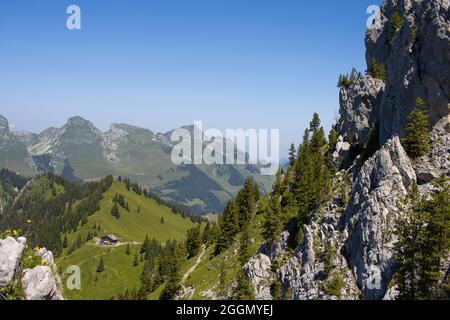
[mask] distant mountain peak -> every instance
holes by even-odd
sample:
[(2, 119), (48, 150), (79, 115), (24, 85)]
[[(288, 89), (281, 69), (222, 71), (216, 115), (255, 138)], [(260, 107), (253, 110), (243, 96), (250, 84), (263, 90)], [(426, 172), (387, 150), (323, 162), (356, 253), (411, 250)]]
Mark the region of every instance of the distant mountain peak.
[(94, 125), (93, 123), (80, 116), (75, 116), (70, 118), (69, 118), (67, 122), (66, 127), (89, 127), (98, 130)]

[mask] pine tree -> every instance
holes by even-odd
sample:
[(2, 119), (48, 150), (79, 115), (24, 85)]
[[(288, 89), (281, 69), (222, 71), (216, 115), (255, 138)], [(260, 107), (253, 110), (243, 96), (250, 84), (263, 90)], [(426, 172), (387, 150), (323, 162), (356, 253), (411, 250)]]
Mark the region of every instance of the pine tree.
[(188, 259), (192, 258), (198, 254), (201, 246), (201, 235), (200, 224), (196, 227), (188, 230), (187, 233), (187, 237), (185, 245), (188, 256)]
[(252, 285), (249, 279), (243, 270), (239, 270), (236, 281), (236, 286), (234, 290), (233, 297), (234, 299), (239, 300), (254, 300), (254, 290)]
[(256, 201), (255, 200), (254, 184), (251, 178), (247, 178), (243, 188), (239, 191), (236, 197), (235, 203), (238, 214), (238, 219), (239, 229), (241, 229), (250, 222), (254, 214)]
[(294, 143), (292, 143), (289, 150), (289, 162), (291, 167), (294, 166), (296, 159), (296, 151)]
[(161, 217), (160, 222), (160, 224), (165, 224), (165, 220), (164, 217)]
[(429, 125), (428, 116), (425, 112), (416, 109), (411, 112), (408, 118), (408, 123), (406, 127), (406, 135), (402, 140), (405, 150), (412, 159), (416, 159), (428, 153), (430, 149)]
[(361, 159), (363, 162), (373, 156), (375, 152), (379, 149), (379, 124), (378, 122), (374, 124), (373, 123), (369, 131), (367, 140), (364, 145), (363, 148)]
[(395, 35), (395, 34), (402, 26), (402, 19), (398, 11), (394, 11), (391, 18), (391, 24), (390, 35), (390, 39), (392, 39)]
[(163, 265), (165, 269), (165, 273), (164, 277), (165, 281), (165, 285), (163, 290), (160, 296), (160, 300), (173, 300), (180, 288), (180, 279), (181, 281), (180, 272), (180, 251), (178, 246), (175, 242), (171, 248)]
[(446, 254), (450, 249), (450, 183), (449, 178), (442, 176), (433, 182), (434, 188), (431, 199), (425, 202), (426, 209), (428, 212), (425, 230), (426, 235), (422, 253), (422, 266), (420, 276), (421, 280), (419, 285), (420, 299), (435, 299), (443, 296), (442, 290), (439, 286), (439, 280), (441, 276), (441, 272), (442, 262), (446, 259)]
[(398, 241), (395, 246), (395, 257), (399, 264), (399, 269), (395, 276), (400, 293), (399, 298), (411, 300), (418, 299), (433, 299), (445, 297), (445, 288), (439, 282), (442, 263), (446, 257), (446, 253), (450, 248), (450, 187), (448, 178), (442, 177), (433, 182), (435, 188), (430, 199), (423, 198), (418, 191), (418, 186), (414, 184), (402, 204), (408, 207), (405, 218), (397, 221), (397, 231)]
[(208, 222), (205, 227), (202, 234), (201, 239), (202, 239), (202, 243), (205, 244), (211, 243), (211, 224), (212, 223)]
[(64, 249), (68, 247), (68, 243), (67, 234), (64, 234), (64, 238), (63, 241), (62, 246)]
[(310, 130), (311, 132), (315, 132), (315, 131), (319, 130), (320, 125), (321, 121), (319, 116), (316, 112), (315, 114), (314, 112), (312, 121), (310, 123)]
[(273, 299), (273, 300), (277, 301), (282, 300), (281, 287), (281, 286), (280, 282), (276, 279), (275, 279), (272, 284), (271, 288)]
[(226, 206), (223, 213), (219, 218), (219, 229), (220, 229), (216, 246), (216, 253), (220, 253), (224, 250), (228, 248), (233, 241), (239, 229), (238, 214), (234, 201), (230, 201)]
[(383, 81), (386, 81), (386, 71), (384, 63), (377, 63), (376, 59), (374, 58), (371, 59), (371, 60), (369, 69), (367, 73), (371, 75), (373, 77), (377, 79), (379, 79)]
[(240, 236), (239, 243), (238, 257), (239, 261), (242, 266), (246, 263), (247, 263), (250, 258), (250, 250), (249, 252), (250, 241), (249, 228), (247, 225), (242, 231)]
[(105, 267), (103, 258), (101, 258), (97, 267), (97, 273), (101, 273), (105, 271)]
[(222, 260), (220, 268), (219, 277), (219, 297), (225, 297), (226, 293), (226, 273), (225, 260)]
[(114, 204), (111, 212), (111, 215), (117, 219), (120, 219), (120, 214), (119, 209), (117, 205), (118, 204)]
[(140, 253), (142, 253), (140, 254), (146, 253), (147, 249), (149, 245), (149, 237), (147, 234), (146, 237), (141, 247)]
[(135, 267), (139, 265), (139, 259), (138, 254), (135, 254), (133, 262), (133, 267)]
[(281, 209), (278, 195), (274, 195), (270, 201), (270, 205), (266, 208), (264, 216), (263, 235), (266, 240), (271, 244), (277, 241), (282, 228), (281, 227)]
[(423, 204), (423, 200), (419, 193), (417, 185), (415, 183), (409, 192), (407, 197), (402, 201), (403, 205), (409, 207), (405, 218), (396, 220), (396, 232), (398, 240), (394, 247), (395, 257), (399, 264), (399, 268), (396, 274), (396, 280), (400, 293), (399, 299), (413, 300), (418, 298), (420, 266), (421, 254), (421, 249), (423, 246), (424, 233), (423, 229), (425, 221), (425, 212)]
[(127, 245), (125, 252), (126, 255), (130, 255), (131, 254), (131, 250), (130, 245), (128, 242)]

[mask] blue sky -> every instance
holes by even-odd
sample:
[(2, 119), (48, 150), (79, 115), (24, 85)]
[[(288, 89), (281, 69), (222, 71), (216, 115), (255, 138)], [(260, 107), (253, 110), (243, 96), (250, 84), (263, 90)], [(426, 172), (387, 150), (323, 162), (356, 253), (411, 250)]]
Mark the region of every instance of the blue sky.
[[(319, 113), (325, 126), (329, 128), (338, 109), (338, 91), (336, 84), (339, 73), (350, 71), (353, 66), (362, 71), (366, 69), (364, 57), (364, 36), (368, 15), (365, 11), (370, 4), (380, 4), (381, 0), (325, 0), (321, 1), (289, 0), (77, 0), (1, 0), (0, 8), (0, 113), (8, 118), (16, 130), (24, 129), (38, 132), (50, 126), (62, 126), (70, 116), (79, 115), (89, 119), (102, 130), (106, 130), (112, 122), (124, 122), (163, 132), (201, 119), (206, 127), (224, 128), (280, 128), (283, 156), (290, 142), (298, 142), (314, 111)], [(82, 15), (82, 30), (71, 31), (66, 28), (66, 8), (72, 4), (80, 5)]]

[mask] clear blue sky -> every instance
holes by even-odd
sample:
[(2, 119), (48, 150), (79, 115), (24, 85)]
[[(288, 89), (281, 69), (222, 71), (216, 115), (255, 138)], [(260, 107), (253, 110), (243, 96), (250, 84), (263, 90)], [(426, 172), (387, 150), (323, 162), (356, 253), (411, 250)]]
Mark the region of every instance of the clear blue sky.
[[(291, 141), (298, 142), (313, 112), (319, 112), (328, 129), (338, 108), (338, 91), (336, 84), (339, 73), (348, 72), (354, 66), (361, 71), (365, 71), (364, 50), (364, 36), (368, 15), (365, 11), (370, 4), (380, 4), (381, 0), (328, 0), (318, 1), (296, 0), (90, 0), (1, 0), (0, 8), (0, 114), (8, 117), (16, 130), (27, 130), (38, 132), (50, 126), (62, 126), (70, 116), (79, 115), (89, 119), (102, 130), (106, 130), (112, 122), (125, 122), (161, 132), (199, 120), (204, 121), (206, 127), (225, 128), (281, 128), (283, 155)], [(82, 13), (82, 31), (70, 31), (66, 29), (66, 7), (72, 4), (80, 5)]]

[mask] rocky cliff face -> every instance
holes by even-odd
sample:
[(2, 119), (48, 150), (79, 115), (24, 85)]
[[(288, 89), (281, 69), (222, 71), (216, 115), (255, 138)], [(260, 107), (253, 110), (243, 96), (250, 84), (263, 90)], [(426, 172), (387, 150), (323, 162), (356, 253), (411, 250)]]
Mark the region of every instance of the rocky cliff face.
[[(275, 276), (281, 283), (283, 292), (290, 294), (293, 299), (394, 299), (397, 291), (389, 285), (397, 266), (393, 256), (393, 246), (396, 241), (394, 221), (404, 214), (397, 205), (413, 182), (417, 182), (424, 193), (429, 192), (432, 180), (443, 174), (450, 176), (450, 117), (449, 113), (450, 47), (449, 0), (386, 0), (381, 8), (381, 27), (368, 30), (366, 41), (368, 66), (373, 61), (385, 64), (387, 74), (385, 81), (365, 76), (342, 88), (340, 94), (340, 111), (341, 119), (337, 127), (340, 135), (333, 158), (336, 163), (346, 163), (345, 168), (334, 177), (332, 190), (336, 190), (332, 198), (316, 212), (313, 221), (303, 227), (303, 240), (293, 254), (276, 246), (268, 252), (260, 252), (246, 265), (245, 269), (255, 287), (258, 299), (272, 299), (272, 293), (268, 285)], [(432, 148), (429, 154), (414, 162), (410, 161), (401, 144), (401, 138), (404, 133), (408, 115), (416, 107), (427, 110), (430, 118)], [(371, 126), (379, 125), (379, 150), (364, 162), (359, 155), (352, 163), (348, 161), (350, 145), (362, 147), (367, 141)], [(397, 30), (391, 26), (392, 16), (396, 10), (402, 18), (402, 26)], [(274, 274), (269, 271), (277, 256), (283, 263)], [(447, 265), (443, 270), (444, 275), (449, 270)], [(279, 240), (283, 244), (283, 234)]]
[[(54, 262), (52, 253), (44, 248), (37, 250), (32, 250), (27, 247), (25, 238), (21, 237), (17, 239), (9, 237), (0, 241), (0, 293), (7, 298), (18, 298), (28, 300), (63, 300), (61, 281), (57, 273), (56, 266)], [(35, 261), (31, 266), (29, 261)]]
[[(450, 85), (450, 33), (449, 24), (450, 16), (448, 0), (433, 0), (429, 1), (417, 0), (386, 0), (383, 4), (381, 10), (381, 27), (368, 30), (366, 38), (366, 59), (369, 66), (373, 59), (378, 63), (383, 63), (387, 69), (386, 85), (383, 96), (380, 102), (380, 132), (381, 142), (386, 142), (393, 134), (402, 135), (408, 115), (416, 106), (418, 98), (422, 98), (425, 105), (429, 112), (430, 118), (433, 125), (448, 113), (449, 109)], [(402, 18), (401, 26), (396, 32), (392, 25), (392, 16), (396, 10)]]

